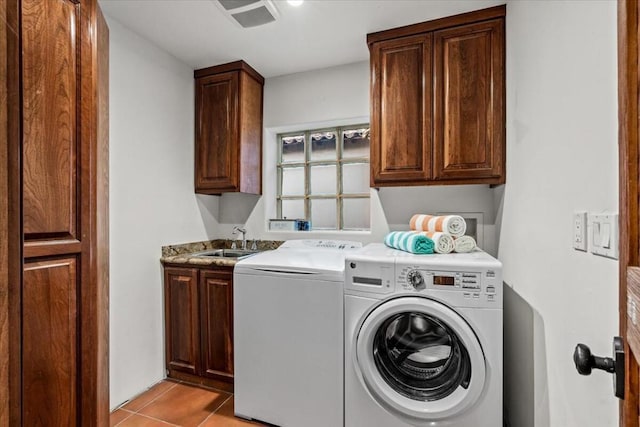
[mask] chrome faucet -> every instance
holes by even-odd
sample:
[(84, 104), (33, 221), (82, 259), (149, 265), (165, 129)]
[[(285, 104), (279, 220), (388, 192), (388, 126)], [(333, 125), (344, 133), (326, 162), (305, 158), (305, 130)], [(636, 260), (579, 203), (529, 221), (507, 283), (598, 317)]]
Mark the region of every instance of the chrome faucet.
[(238, 226), (234, 226), (232, 234), (235, 236), (238, 232), (242, 233), (242, 246), (241, 248), (242, 250), (246, 250), (247, 241), (246, 238), (246, 229), (242, 228)]

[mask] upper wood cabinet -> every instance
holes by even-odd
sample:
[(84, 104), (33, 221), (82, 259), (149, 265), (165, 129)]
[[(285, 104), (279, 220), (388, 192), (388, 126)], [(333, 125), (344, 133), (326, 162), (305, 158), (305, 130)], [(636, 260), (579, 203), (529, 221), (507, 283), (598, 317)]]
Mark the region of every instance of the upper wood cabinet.
[(255, 194), (261, 194), (262, 107), (264, 78), (242, 60), (231, 63), (194, 71), (195, 84), (195, 193), (212, 194), (220, 194), (226, 192), (239, 192)]
[(505, 6), (492, 8), (367, 35), (371, 59), (371, 185), (376, 187), (385, 186), (451, 184), (499, 184), (505, 182), (505, 70)]

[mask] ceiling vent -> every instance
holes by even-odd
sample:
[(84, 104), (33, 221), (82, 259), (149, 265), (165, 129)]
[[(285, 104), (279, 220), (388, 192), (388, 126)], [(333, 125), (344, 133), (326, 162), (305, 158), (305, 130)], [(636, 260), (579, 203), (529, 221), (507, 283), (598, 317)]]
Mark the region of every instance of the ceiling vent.
[(249, 28), (263, 25), (275, 21), (278, 17), (278, 13), (274, 3), (270, 0), (213, 0), (228, 18), (237, 25), (243, 28)]

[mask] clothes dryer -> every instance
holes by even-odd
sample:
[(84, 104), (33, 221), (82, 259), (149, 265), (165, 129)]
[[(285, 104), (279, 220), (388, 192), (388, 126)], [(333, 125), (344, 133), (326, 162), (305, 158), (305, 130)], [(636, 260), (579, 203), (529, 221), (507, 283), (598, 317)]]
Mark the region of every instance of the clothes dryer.
[(276, 250), (261, 253), (237, 262), (234, 271), (234, 350), (235, 414), (240, 417), (257, 420), (284, 427), (332, 427), (343, 426), (343, 295), (345, 254), (362, 247), (362, 243), (330, 240), (289, 240)]

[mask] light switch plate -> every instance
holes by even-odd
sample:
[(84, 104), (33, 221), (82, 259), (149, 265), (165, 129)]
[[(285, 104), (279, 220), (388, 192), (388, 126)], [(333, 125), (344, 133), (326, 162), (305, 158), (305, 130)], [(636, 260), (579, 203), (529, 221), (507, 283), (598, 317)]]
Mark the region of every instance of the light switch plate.
[(618, 213), (604, 213), (600, 214), (594, 214), (590, 215), (591, 234), (592, 243), (590, 251), (594, 254), (614, 259), (618, 259), (619, 254), (618, 249), (619, 242), (618, 229)]
[(573, 219), (573, 245), (576, 250), (587, 251), (587, 211), (575, 211)]

